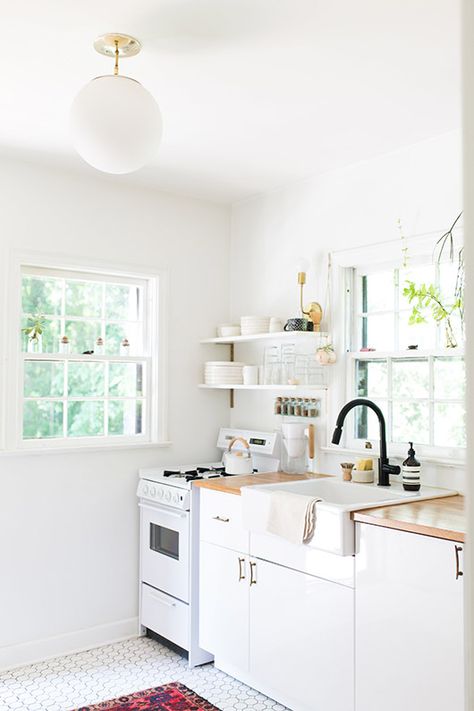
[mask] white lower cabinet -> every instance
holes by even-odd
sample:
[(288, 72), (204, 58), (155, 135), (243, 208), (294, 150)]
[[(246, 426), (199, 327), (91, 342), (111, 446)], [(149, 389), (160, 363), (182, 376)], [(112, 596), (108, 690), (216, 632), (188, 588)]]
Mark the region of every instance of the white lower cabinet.
[(216, 666), (295, 711), (437, 711), (464, 711), (464, 678), (462, 546), (453, 542), (364, 524), (356, 524), (357, 553), (355, 559), (305, 549), (267, 535), (247, 535), (241, 525), (236, 496), (228, 502), (220, 498), (230, 495), (201, 491), (206, 516), (201, 522), (200, 565), (200, 646), (215, 656)]
[(295, 711), (352, 711), (354, 692), (354, 641), (353, 636), (354, 608), (354, 589), (344, 586), (206, 542), (200, 542), (201, 573), (200, 646), (215, 655), (216, 666), (247, 683)]
[(199, 645), (214, 656), (217, 667), (246, 683), (294, 711), (354, 711), (354, 558), (343, 559), (339, 556), (303, 548), (269, 535), (250, 535), (241, 525), (240, 498), (224, 493), (201, 490)]
[(356, 535), (358, 551), (356, 557), (356, 711), (464, 711), (463, 584), (462, 569), (462, 546), (450, 541), (363, 524), (357, 524)]
[(254, 574), (256, 582), (250, 589), (250, 672), (253, 679), (258, 679), (262, 689), (295, 711), (350, 711), (353, 707), (353, 694), (354, 640), (353, 636), (354, 604), (354, 590), (350, 588), (268, 562), (257, 559)]
[(211, 543), (200, 541), (200, 604), (199, 627), (199, 643), (202, 648), (214, 655), (220, 663), (247, 672), (248, 668), (249, 646), (248, 624), (249, 616), (249, 571), (248, 558), (243, 554)]

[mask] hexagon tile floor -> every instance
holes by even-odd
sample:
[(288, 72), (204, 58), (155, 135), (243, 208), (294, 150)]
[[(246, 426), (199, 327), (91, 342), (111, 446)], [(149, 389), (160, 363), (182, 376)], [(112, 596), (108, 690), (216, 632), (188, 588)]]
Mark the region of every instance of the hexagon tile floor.
[(288, 711), (286, 708), (220, 671), (210, 664), (190, 670), (185, 659), (166, 647), (149, 638), (141, 637), (75, 654), (0, 673), (0, 711), (68, 711), (82, 705), (91, 704), (114, 698), (121, 695), (175, 681), (180, 681), (223, 711)]

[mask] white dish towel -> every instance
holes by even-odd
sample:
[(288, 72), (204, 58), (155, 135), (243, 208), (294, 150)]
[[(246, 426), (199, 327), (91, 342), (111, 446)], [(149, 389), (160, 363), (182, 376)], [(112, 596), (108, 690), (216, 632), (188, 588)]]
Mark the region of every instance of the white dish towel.
[(268, 532), (281, 537), (295, 544), (308, 543), (314, 535), (316, 521), (316, 503), (322, 500), (319, 498), (281, 491), (273, 491), (271, 497), (267, 525)]
[(256, 533), (271, 533), (296, 544), (306, 543), (310, 541), (314, 533), (316, 522), (316, 503), (322, 499), (286, 491), (267, 491), (265, 487), (249, 486), (242, 488), (242, 514), (244, 527)]

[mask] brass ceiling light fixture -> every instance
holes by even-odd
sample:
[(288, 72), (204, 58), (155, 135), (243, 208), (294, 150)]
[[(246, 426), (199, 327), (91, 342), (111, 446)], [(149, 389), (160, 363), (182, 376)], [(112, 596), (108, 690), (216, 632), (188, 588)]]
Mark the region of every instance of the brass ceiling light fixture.
[(141, 51), (141, 42), (128, 34), (110, 33), (98, 37), (94, 43), (95, 50), (101, 54), (114, 59), (113, 74), (96, 77), (83, 88), (76, 97), (71, 108), (71, 127), (74, 146), (81, 157), (93, 167), (106, 173), (121, 174), (134, 172), (150, 161), (157, 153), (161, 141), (162, 131), (162, 119), (160, 110), (153, 96), (135, 79), (119, 74), (119, 59), (136, 56)]

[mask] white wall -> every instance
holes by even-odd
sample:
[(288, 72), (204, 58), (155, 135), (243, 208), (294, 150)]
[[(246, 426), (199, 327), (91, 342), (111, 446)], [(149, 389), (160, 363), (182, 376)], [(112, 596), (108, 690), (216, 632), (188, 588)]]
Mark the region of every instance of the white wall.
[[(221, 350), (198, 346), (200, 336), (213, 335), (216, 324), (229, 318), (229, 268), (230, 264), (230, 308), (233, 318), (245, 313), (267, 313), (286, 317), (297, 314), (296, 259), (301, 254), (313, 261), (306, 296), (324, 301), (325, 259), (328, 247), (334, 250), (397, 238), (396, 221), (400, 216), (408, 234), (443, 231), (462, 207), (459, 136), (452, 133), (394, 154), (293, 185), (235, 206), (232, 211), (232, 241), (229, 245), (229, 212), (225, 208), (127, 186), (91, 173), (91, 179), (10, 160), (0, 161), (0, 251), (3, 283), (10, 249), (35, 250), (165, 270), (170, 272), (168, 380), (170, 448), (31, 455), (0, 455), (0, 666), (11, 665), (132, 634), (136, 630), (138, 545), (135, 491), (138, 467), (215, 458), (213, 444), (219, 425), (231, 422), (236, 426), (274, 428), (278, 423), (272, 414), (273, 394), (236, 392), (236, 409), (229, 415), (227, 394), (197, 390), (202, 360)], [(458, 470), (426, 466), (424, 479), (462, 488), (463, 474)], [(335, 472), (342, 457), (319, 457), (318, 468)], [(340, 402), (331, 395), (337, 388), (330, 389), (328, 422), (332, 423)], [(255, 353), (242, 351), (243, 360), (254, 360)]]
[[(298, 315), (298, 296), (296, 277), (298, 257), (302, 255), (311, 261), (305, 298), (325, 303), (326, 253), (400, 238), (396, 222), (400, 217), (406, 236), (428, 233), (443, 234), (462, 208), (461, 160), (460, 137), (457, 133), (449, 133), (398, 152), (288, 186), (234, 206), (232, 214), (231, 283), (231, 312), (234, 320), (242, 314), (260, 313), (285, 317)], [(274, 394), (265, 396), (240, 391), (236, 396), (236, 406), (232, 414), (233, 426), (255, 426), (272, 429), (279, 424), (272, 412)], [(340, 387), (344, 377), (344, 365), (340, 357), (338, 366), (331, 372), (332, 384), (328, 399), (328, 422), (331, 426), (344, 399), (344, 389)], [(425, 465), (424, 480), (462, 489), (464, 480), (462, 471)], [(338, 472), (338, 463), (348, 457), (320, 454), (318, 469), (330, 472)], [(253, 354), (244, 352), (246, 358), (261, 358), (261, 353)], [(319, 426), (320, 440), (326, 436)], [(341, 322), (340, 309), (335, 319)], [(334, 294), (334, 302), (341, 295)]]
[(214, 444), (219, 426), (229, 422), (227, 400), (196, 389), (203, 357), (198, 338), (213, 331), (215, 325), (228, 317), (229, 212), (226, 208), (126, 186), (120, 178), (115, 181), (91, 173), (89, 178), (4, 159), (0, 163), (0, 250), (3, 282), (11, 249), (33, 250), (128, 265), (145, 266), (151, 273), (156, 269), (169, 270), (168, 431), (173, 446), (165, 449), (152, 448), (31, 455), (0, 455), (0, 666), (7, 666), (135, 633), (137, 611), (138, 523), (135, 493), (138, 467), (216, 458)]
[[(474, 202), (473, 198), (474, 192), (474, 4), (469, 0), (463, 0), (463, 93), (464, 99), (463, 114), (464, 184), (466, 241), (467, 303), (472, 304), (474, 297)], [(466, 632), (465, 642), (466, 662), (466, 700), (465, 711), (471, 711), (474, 705), (474, 547), (471, 543), (474, 539), (474, 482), (472, 476), (467, 476), (467, 506), (468, 528), (467, 532), (469, 544), (466, 548), (465, 606)], [(474, 454), (474, 354), (473, 342), (474, 328), (474, 310), (467, 309), (467, 329), (468, 333), (467, 350), (467, 374), (468, 454), (469, 460)]]

